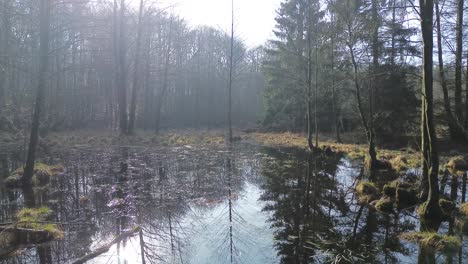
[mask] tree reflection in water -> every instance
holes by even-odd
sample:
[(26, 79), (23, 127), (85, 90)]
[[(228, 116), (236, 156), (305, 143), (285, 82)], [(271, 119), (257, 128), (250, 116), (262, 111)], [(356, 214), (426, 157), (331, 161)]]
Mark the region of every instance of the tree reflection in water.
[[(353, 191), (362, 169), (341, 155), (314, 155), (297, 150), (264, 148), (242, 144), (227, 148), (197, 148), (187, 147), (155, 149), (137, 148), (72, 149), (51, 154), (45, 161), (51, 164), (62, 163), (67, 172), (51, 182), (41, 201), (55, 212), (49, 220), (64, 223), (65, 239), (23, 250), (19, 255), (0, 263), (67, 263), (91, 252), (125, 231), (141, 225), (140, 231), (133, 236), (111, 247), (109, 251), (95, 259), (90, 263), (244, 263), (383, 263), (416, 262), (425, 263), (442, 258), (454, 263), (461, 263), (465, 252), (446, 256), (401, 240), (397, 237), (403, 232), (416, 230), (419, 224), (413, 209), (387, 214), (376, 212), (358, 203)], [(22, 208), (23, 196), (21, 190), (6, 188), (0, 184), (0, 222), (14, 221), (15, 212)], [(6, 153), (0, 156), (0, 171), (3, 178), (22, 164), (19, 153)]]

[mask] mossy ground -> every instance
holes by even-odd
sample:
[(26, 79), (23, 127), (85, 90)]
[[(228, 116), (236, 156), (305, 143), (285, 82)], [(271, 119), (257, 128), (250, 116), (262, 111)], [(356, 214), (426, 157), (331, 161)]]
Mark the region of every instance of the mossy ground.
[(17, 226), (19, 227), (37, 230), (45, 231), (54, 239), (59, 239), (63, 238), (63, 231), (60, 230), (56, 224), (50, 223), (44, 223), (52, 212), (48, 207), (41, 207), (37, 208), (27, 208), (23, 209), (17, 213), (16, 217), (18, 222)]
[(356, 192), (360, 203), (367, 204), (378, 199), (379, 199), (380, 193), (378, 188), (376, 184), (372, 182), (363, 180), (362, 180), (357, 183), (356, 188)]
[[(287, 132), (285, 133), (254, 133), (246, 134), (245, 137), (254, 140), (262, 145), (275, 146), (286, 146), (307, 149), (308, 147), (307, 141), (305, 135)], [(399, 150), (381, 149), (377, 149), (378, 157), (379, 160), (387, 161), (391, 163), (393, 169), (398, 172), (404, 172), (409, 168), (419, 167), (421, 163), (420, 157), (417, 152), (410, 149)], [(368, 146), (365, 144), (338, 143), (328, 138), (325, 138), (319, 142), (320, 147), (329, 147), (334, 151), (344, 153), (351, 159), (360, 159), (364, 160), (368, 151)]]
[(400, 236), (403, 239), (410, 242), (420, 243), (422, 245), (433, 249), (439, 251), (452, 251), (450, 252), (457, 251), (461, 246), (461, 241), (457, 236), (443, 235), (438, 233), (430, 232), (412, 232), (408, 233), (405, 233)]
[(463, 203), (460, 205), (459, 212), (460, 214), (465, 217), (468, 217), (468, 203)]
[[(59, 165), (48, 165), (43, 163), (37, 162), (34, 166), (34, 174), (32, 180), (34, 186), (44, 185), (49, 182), (51, 178), (56, 177), (61, 174), (64, 170), (63, 166), (58, 164)], [(23, 176), (24, 172), (24, 167), (20, 167), (11, 174), (10, 176), (5, 179), (5, 183), (10, 186), (17, 186), (21, 185), (21, 180)]]

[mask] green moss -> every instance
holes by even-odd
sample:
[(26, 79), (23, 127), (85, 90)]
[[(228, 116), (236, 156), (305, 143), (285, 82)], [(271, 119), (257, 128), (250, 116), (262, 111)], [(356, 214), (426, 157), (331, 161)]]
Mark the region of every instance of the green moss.
[(63, 231), (60, 230), (56, 224), (48, 223), (44, 223), (51, 214), (53, 212), (47, 207), (40, 207), (38, 208), (25, 208), (18, 212), (16, 216), (18, 221), (19, 222), (17, 226), (19, 227), (37, 230), (46, 231), (52, 239), (59, 239), (63, 238)]
[(41, 207), (39, 208), (25, 208), (18, 212), (16, 216), (17, 217), (19, 221), (42, 221), (46, 219), (51, 213), (52, 211), (47, 207)]
[(454, 212), (456, 208), (456, 204), (452, 201), (445, 199), (440, 199), (439, 201), (439, 205), (444, 215), (448, 217), (449, 216), (451, 216), (453, 212)]
[(405, 182), (398, 179), (384, 185), (383, 190), (383, 194), (390, 197), (394, 197), (396, 201), (396, 205), (399, 210), (414, 206), (418, 203), (417, 190), (411, 183)]
[(382, 197), (382, 198), (378, 200), (375, 204), (375, 206), (376, 210), (385, 213), (392, 213), (393, 211), (394, 200), (389, 197)]
[(375, 183), (369, 181), (361, 180), (363, 181), (359, 181), (356, 187), (356, 192), (361, 203), (369, 203), (373, 201), (378, 199), (379, 195), (379, 191)]
[(461, 246), (461, 242), (459, 238), (455, 236), (443, 235), (433, 232), (412, 232), (408, 233), (405, 233), (400, 236), (401, 239), (412, 242), (419, 243), (424, 246), (431, 248), (438, 251), (457, 251)]
[[(49, 165), (42, 163), (37, 162), (34, 166), (34, 174), (32, 178), (32, 182), (34, 186), (44, 186), (49, 182), (51, 178), (56, 177), (61, 174), (64, 170), (63, 166), (59, 165)], [(21, 182), (24, 172), (24, 166), (15, 170), (5, 181), (5, 185), (13, 187), (17, 187), (21, 186)]]
[(468, 201), (467, 203), (463, 203), (460, 205), (459, 212), (462, 216), (468, 217)]
[(401, 155), (398, 155), (390, 160), (391, 168), (395, 171), (399, 173), (406, 171), (409, 167), (407, 158)]
[(452, 171), (461, 171), (468, 170), (468, 162), (462, 156), (458, 156), (450, 159), (446, 165), (446, 168), (451, 170)]

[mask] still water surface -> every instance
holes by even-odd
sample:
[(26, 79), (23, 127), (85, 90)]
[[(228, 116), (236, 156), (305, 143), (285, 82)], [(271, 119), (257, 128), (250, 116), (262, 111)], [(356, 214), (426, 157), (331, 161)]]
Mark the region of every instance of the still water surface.
[[(361, 171), (360, 166), (341, 155), (323, 156), (310, 156), (298, 150), (268, 148), (247, 144), (236, 144), (232, 148), (196, 147), (189, 146), (173, 148), (118, 147), (99, 149), (84, 147), (53, 151), (42, 158), (48, 164), (62, 164), (66, 171), (51, 183), (52, 187), (43, 202), (54, 210), (54, 214), (51, 220), (64, 223), (65, 239), (40, 246), (26, 249), (0, 263), (69, 263), (105, 244), (120, 234), (137, 226), (141, 226), (141, 232), (111, 247), (108, 252), (94, 259), (88, 263), (142, 263), (142, 253), (147, 263), (194, 263), (207, 264), (230, 263), (325, 263), (336, 260), (359, 263), (418, 263), (419, 246), (398, 240), (398, 234), (419, 229), (414, 211), (406, 211), (393, 215), (383, 215), (359, 205), (353, 191)], [(22, 190), (13, 190), (2, 187), (0, 197), (0, 222), (10, 222), (22, 205)], [(21, 165), (21, 156), (12, 150), (1, 154), (0, 171), (5, 175)], [(438, 263), (463, 263), (466, 249), (464, 244), (463, 251), (449, 255), (434, 253)]]

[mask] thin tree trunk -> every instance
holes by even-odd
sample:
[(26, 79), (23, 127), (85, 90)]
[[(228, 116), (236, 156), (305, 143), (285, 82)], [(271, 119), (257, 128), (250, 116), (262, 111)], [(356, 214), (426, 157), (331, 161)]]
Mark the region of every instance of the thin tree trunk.
[(377, 76), (379, 72), (379, 56), (380, 56), (378, 39), (379, 35), (379, 28), (378, 7), (377, 0), (372, 0), (372, 14), (374, 26), (372, 36), (372, 57), (373, 61), (372, 66), (372, 70), (371, 72), (374, 77), (370, 78), (371, 82), (369, 86), (369, 117), (368, 134), (369, 148), (370, 164), (371, 176), (373, 176), (373, 170), (375, 169), (377, 160), (375, 146), (375, 134), (373, 122), (374, 116), (374, 104), (375, 102), (374, 93), (377, 87)]
[[(465, 134), (465, 140), (468, 141), (468, 136), (466, 131), (468, 128), (468, 51), (467, 54), (467, 61), (466, 70), (465, 87), (465, 121), (464, 125), (465, 131), (464, 136)], [(456, 123), (459, 125), (460, 123), (461, 122)], [(457, 121), (459, 121), (458, 119)]]
[(450, 136), (452, 140), (461, 140), (465, 138), (465, 134), (464, 129), (457, 119), (453, 114), (451, 109), (446, 77), (445, 76), (445, 70), (443, 58), (442, 43), (441, 20), (440, 14), (439, 1), (437, 0), (435, 3), (436, 17), (437, 37), (438, 55), (440, 84), (441, 84), (443, 92), (444, 103), (444, 107), (446, 114), (448, 118), (448, 121)]
[[(463, 38), (463, 4), (464, 0), (458, 0), (457, 14), (456, 31), (456, 43), (455, 66), (455, 107), (456, 113), (458, 120), (463, 120), (462, 99), (462, 62), (463, 42), (462, 44)], [(468, 126), (468, 118), (465, 122), (465, 125)]]
[(133, 76), (133, 80), (131, 100), (130, 107), (128, 131), (129, 135), (134, 133), (136, 114), (136, 104), (139, 86), (140, 84), (139, 80), (140, 58), (141, 41), (142, 35), (142, 27), (143, 29), (142, 21), (144, 5), (144, 0), (140, 0), (140, 5), (138, 19), (136, 46), (135, 55), (135, 62)]
[(118, 65), (119, 69), (118, 74), (118, 82), (117, 84), (119, 88), (118, 96), (119, 98), (119, 106), (120, 128), (120, 132), (123, 136), (128, 134), (128, 124), (127, 101), (127, 91), (126, 87), (127, 83), (126, 68), (126, 50), (125, 14), (125, 0), (121, 0), (120, 5), (120, 24), (118, 46)]
[(308, 19), (307, 42), (307, 48), (308, 54), (307, 75), (306, 73), (307, 81), (307, 136), (309, 148), (312, 152), (315, 148), (313, 141), (312, 122), (312, 104), (311, 100), (312, 92), (312, 37), (312, 33), (311, 8), (309, 4), (308, 9), (308, 14), (307, 21)]
[(230, 46), (229, 67), (229, 74), (228, 95), (228, 139), (231, 144), (233, 140), (232, 129), (232, 91), (233, 77), (234, 57), (233, 59), (234, 53), (234, 0), (231, 0), (232, 9), (231, 20), (231, 33)]
[(156, 112), (155, 133), (159, 133), (160, 127), (161, 117), (162, 107), (164, 103), (166, 93), (168, 85), (168, 76), (170, 64), (170, 57), (172, 41), (172, 19), (171, 17), (169, 28), (169, 34), (168, 39), (167, 48), (165, 56), (165, 62), (164, 69), (163, 84), (161, 92), (159, 95), (158, 100)]
[[(336, 28), (334, 30), (331, 37), (331, 62), (332, 90), (332, 104), (334, 120), (334, 126), (336, 135), (336, 139), (339, 144), (341, 141), (340, 131), (339, 120), (339, 112), (338, 108), (337, 95), (335, 83), (335, 37), (336, 31), (335, 33)], [(332, 23), (335, 23), (335, 20), (333, 14), (332, 17)]]
[(9, 6), (10, 8), (9, 0), (4, 0), (4, 1), (1, 7), (3, 12), (2, 20), (3, 28), (4, 29), (0, 28), (0, 60), (0, 117), (2, 113), (6, 104), (6, 86), (8, 75), (8, 70), (10, 66), (9, 51), (9, 43), (11, 31), (10, 13)]
[(29, 145), (27, 159), (23, 177), (23, 182), (25, 201), (25, 205), (28, 207), (35, 207), (35, 199), (32, 190), (32, 185), (31, 181), (34, 173), (35, 158), (39, 135), (40, 120), (42, 109), (44, 102), (44, 96), (48, 74), (49, 54), (49, 36), (50, 14), (49, 0), (41, 0), (40, 3), (40, 51), (39, 79), (32, 123)]
[(395, 55), (396, 57), (395, 42), (396, 24), (396, 0), (393, 0), (392, 3), (392, 15), (391, 40), (391, 51), (390, 62), (392, 66), (395, 64)]
[[(359, 80), (358, 73), (358, 65), (356, 59), (355, 60), (354, 48), (352, 44), (347, 44), (350, 51), (351, 59), (354, 71), (353, 75), (355, 90), (355, 94), (356, 94), (359, 113), (363, 124), (368, 142), (368, 152), (370, 160), (369, 161), (369, 168), (372, 174), (373, 171), (377, 162), (377, 156), (375, 148), (375, 144), (373, 140), (373, 135), (370, 129), (368, 121), (364, 112), (364, 108), (363, 108), (360, 90)], [(349, 32), (351, 32), (350, 26), (348, 25)]]
[(421, 27), (423, 44), (423, 73), (422, 96), (422, 139), (423, 173), (427, 173), (428, 192), (427, 202), (423, 205), (422, 218), (424, 223), (425, 229), (435, 231), (439, 228), (442, 214), (439, 204), (439, 191), (438, 182), (439, 160), (437, 149), (437, 141), (433, 118), (433, 40), (433, 11), (434, 5), (433, 0), (420, 0)]
[[(316, 36), (315, 51), (315, 64), (316, 62), (315, 69), (315, 81), (314, 100), (314, 114), (315, 134), (315, 147), (319, 149), (318, 136), (318, 132), (319, 134), (318, 127), (318, 114), (317, 110), (318, 100), (318, 78), (319, 73), (318, 58), (318, 36)], [(318, 35), (318, 32), (315, 33)]]

